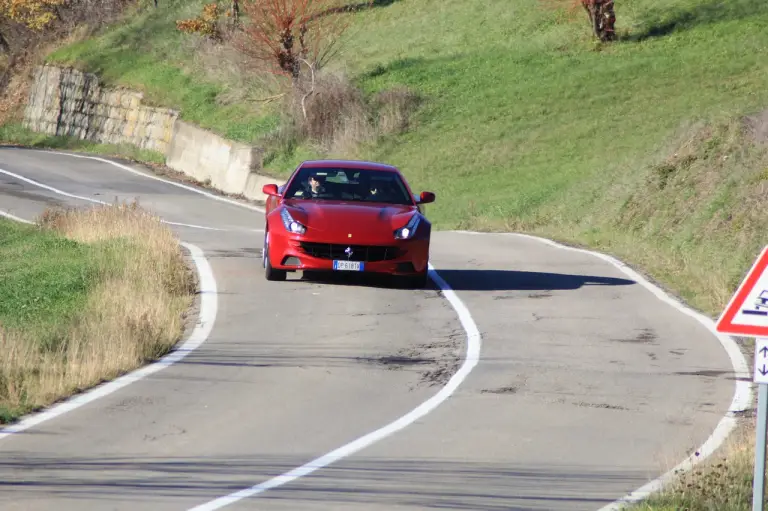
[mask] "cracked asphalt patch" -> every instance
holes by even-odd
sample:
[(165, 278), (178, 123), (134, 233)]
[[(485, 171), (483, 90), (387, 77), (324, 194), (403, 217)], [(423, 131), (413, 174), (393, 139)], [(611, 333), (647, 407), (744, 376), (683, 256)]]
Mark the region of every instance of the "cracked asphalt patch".
[(434, 340), (398, 350), (394, 354), (366, 357), (357, 357), (358, 361), (383, 367), (389, 370), (401, 370), (415, 368), (420, 374), (418, 385), (432, 386), (445, 384), (458, 369), (461, 364), (465, 335), (463, 331), (454, 330), (443, 339)]
[(481, 390), (481, 393), (505, 394), (515, 394), (519, 391), (518, 387), (512, 386), (507, 386), (509, 387), (504, 387), (496, 389), (485, 389)]
[(654, 342), (658, 339), (657, 335), (652, 329), (646, 328), (642, 329), (640, 333), (633, 337), (625, 338), (615, 338), (611, 339), (612, 341), (628, 343), (655, 344)]

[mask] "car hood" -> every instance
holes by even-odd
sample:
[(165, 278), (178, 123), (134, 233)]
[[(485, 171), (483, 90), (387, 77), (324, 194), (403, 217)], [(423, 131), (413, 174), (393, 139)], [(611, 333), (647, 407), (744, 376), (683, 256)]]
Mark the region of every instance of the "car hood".
[(286, 200), (285, 206), (294, 219), (305, 225), (309, 231), (326, 232), (345, 231), (344, 235), (351, 234), (372, 234), (380, 232), (388, 237), (392, 236), (393, 231), (404, 226), (417, 210), (416, 206), (379, 204), (366, 204), (347, 202), (314, 201), (302, 200)]

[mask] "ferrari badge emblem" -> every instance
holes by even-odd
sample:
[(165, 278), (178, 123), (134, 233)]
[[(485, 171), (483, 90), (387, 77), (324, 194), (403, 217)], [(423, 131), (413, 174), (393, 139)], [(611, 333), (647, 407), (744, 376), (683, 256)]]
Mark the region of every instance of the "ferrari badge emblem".
[(352, 236), (352, 235), (350, 232), (348, 235), (348, 238), (351, 238)]
[(347, 247), (344, 252), (347, 255), (348, 259), (352, 257), (353, 251), (351, 247)]

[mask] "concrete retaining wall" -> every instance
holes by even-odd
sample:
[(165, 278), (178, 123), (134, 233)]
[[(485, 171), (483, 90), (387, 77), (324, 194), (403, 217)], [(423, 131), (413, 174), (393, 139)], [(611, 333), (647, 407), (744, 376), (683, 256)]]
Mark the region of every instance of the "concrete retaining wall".
[(177, 119), (165, 163), (171, 168), (184, 173), (203, 183), (208, 183), (215, 188), (226, 193), (240, 194), (250, 199), (262, 200), (264, 196), (261, 190), (263, 184), (275, 181), (256, 172), (262, 168), (263, 151), (259, 148), (228, 140), (185, 122)]
[(180, 120), (179, 112), (169, 109), (149, 107), (142, 104), (143, 94), (123, 89), (109, 89), (102, 86), (96, 75), (69, 68), (61, 68), (46, 65), (36, 68), (35, 81), (31, 89), (24, 115), (24, 126), (34, 131), (55, 135), (66, 135), (101, 143), (120, 144), (126, 143), (160, 152), (166, 156), (166, 165), (226, 193), (242, 195), (250, 199), (263, 200), (262, 186), (267, 183), (280, 181), (258, 174), (262, 167), (263, 151), (258, 148), (229, 140)]

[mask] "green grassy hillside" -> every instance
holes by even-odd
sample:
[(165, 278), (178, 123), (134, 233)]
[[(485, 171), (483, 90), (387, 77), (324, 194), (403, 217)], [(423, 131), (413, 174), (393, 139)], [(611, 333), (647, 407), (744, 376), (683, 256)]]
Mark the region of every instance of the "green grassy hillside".
[[(368, 95), (403, 83), (425, 98), (406, 133), (382, 138), (354, 154), (400, 165), (417, 188), (437, 191), (439, 201), (428, 210), (438, 228), (523, 229), (605, 249), (642, 266), (708, 313), (715, 313), (760, 245), (768, 241), (762, 229), (744, 231), (764, 220), (760, 213), (745, 224), (712, 224), (710, 218), (740, 205), (740, 197), (762, 181), (764, 158), (738, 128), (742, 117), (768, 107), (768, 72), (764, 56), (768, 43), (768, 4), (759, 0), (639, 0), (617, 3), (617, 26), (622, 40), (610, 45), (595, 44), (581, 10), (570, 13), (545, 8), (539, 0), (494, 1), (488, 0), (395, 0), (356, 14), (331, 70), (347, 72)], [(180, 108), (183, 117), (231, 138), (253, 143), (278, 125), (278, 103), (258, 101), (274, 92), (274, 78), (247, 71), (232, 50), (218, 48), (175, 30), (175, 20), (198, 15), (203, 2), (167, 0), (157, 9), (145, 6), (129, 16), (128, 22), (53, 53), (48, 60), (96, 71), (109, 82), (144, 90), (150, 103)], [(701, 143), (690, 177), (706, 171), (716, 188), (695, 194), (683, 178), (673, 173), (673, 192), (655, 193), (648, 185), (659, 165), (690, 137)], [(322, 155), (306, 142), (270, 160), (269, 171), (285, 176), (300, 159)], [(701, 122), (732, 127), (728, 148), (699, 131)], [(738, 147), (750, 153), (723, 163), (712, 161), (712, 144), (726, 152)], [(670, 225), (666, 215), (684, 214)], [(677, 191), (690, 198), (681, 206)]]

